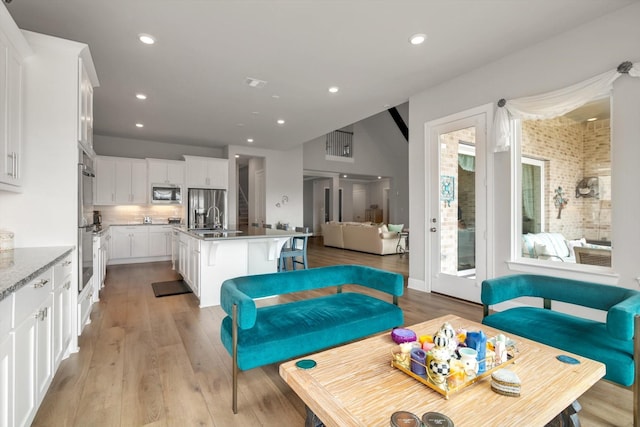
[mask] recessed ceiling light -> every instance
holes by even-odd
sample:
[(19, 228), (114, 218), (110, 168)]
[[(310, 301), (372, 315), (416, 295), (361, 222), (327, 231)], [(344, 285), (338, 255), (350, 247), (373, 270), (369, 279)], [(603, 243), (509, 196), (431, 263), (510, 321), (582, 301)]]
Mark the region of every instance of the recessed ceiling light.
[(589, 122), (596, 121), (597, 119), (597, 117), (593, 117), (586, 120)]
[(347, 178), (347, 175), (345, 174), (344, 173), (343, 178)]
[(420, 33), (412, 35), (409, 39), (409, 42), (413, 45), (419, 45), (423, 43), (426, 39), (428, 37), (424, 34)]
[(144, 124), (140, 123), (136, 123), (135, 126), (139, 128), (143, 128), (144, 126)]
[(273, 97), (271, 98), (275, 99), (279, 99), (280, 97), (280, 96), (275, 94), (271, 96)]
[(235, 158), (240, 158), (240, 155), (239, 154), (235, 154)]
[(254, 139), (252, 138), (248, 138), (247, 141), (249, 143), (253, 143), (254, 141)]
[(156, 41), (156, 39), (152, 36), (148, 34), (144, 33), (142, 33), (138, 35), (138, 39), (143, 43), (149, 45), (151, 45), (155, 43)]
[(329, 87), (329, 89), (328, 89), (330, 93), (337, 93), (339, 91), (339, 87), (335, 86), (331, 86), (333, 87)]
[(376, 178), (380, 179), (383, 177), (379, 176)]
[(285, 120), (283, 119), (278, 119), (277, 122), (277, 124), (281, 125), (285, 124)]
[(141, 93), (137, 93), (136, 96), (137, 99), (142, 100), (146, 100), (147, 98), (147, 96), (146, 95)]

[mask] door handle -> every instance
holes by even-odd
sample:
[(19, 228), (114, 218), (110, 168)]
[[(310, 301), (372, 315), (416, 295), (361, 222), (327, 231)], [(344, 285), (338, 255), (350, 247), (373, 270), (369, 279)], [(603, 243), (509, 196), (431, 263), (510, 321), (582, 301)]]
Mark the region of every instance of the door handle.
[(432, 232), (436, 232), (437, 231), (436, 227), (431, 227), (430, 230)]

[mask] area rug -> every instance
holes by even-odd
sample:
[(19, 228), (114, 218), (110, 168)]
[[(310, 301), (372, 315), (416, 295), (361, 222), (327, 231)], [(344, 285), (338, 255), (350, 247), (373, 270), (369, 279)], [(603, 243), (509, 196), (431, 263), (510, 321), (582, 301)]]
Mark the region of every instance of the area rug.
[(152, 286), (155, 297), (160, 297), (183, 294), (192, 292), (186, 283), (182, 280), (173, 280), (175, 281), (156, 282), (151, 284)]

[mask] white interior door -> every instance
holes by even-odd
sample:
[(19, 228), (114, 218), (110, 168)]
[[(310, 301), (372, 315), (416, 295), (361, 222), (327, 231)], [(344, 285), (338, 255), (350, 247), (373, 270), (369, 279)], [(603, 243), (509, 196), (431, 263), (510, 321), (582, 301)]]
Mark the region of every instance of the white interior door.
[(358, 188), (354, 188), (353, 193), (353, 220), (360, 222), (365, 221), (366, 199), (366, 190)]
[(426, 212), (430, 212), (427, 228), (429, 270), (425, 277), (429, 278), (432, 291), (480, 303), (480, 285), (487, 273), (487, 248), (486, 237), (487, 211), (486, 170), (486, 133), (487, 113), (469, 112), (427, 123), (426, 131), (427, 143), (426, 152), (430, 160), (430, 170), (427, 203)]

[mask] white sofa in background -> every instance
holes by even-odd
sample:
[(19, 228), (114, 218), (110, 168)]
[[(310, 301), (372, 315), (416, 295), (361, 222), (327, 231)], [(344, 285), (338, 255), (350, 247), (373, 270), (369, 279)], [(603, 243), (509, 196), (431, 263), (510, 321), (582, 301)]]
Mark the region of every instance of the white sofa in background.
[(331, 222), (322, 224), (322, 232), (324, 245), (334, 247), (364, 252), (381, 255), (393, 254), (397, 253), (398, 244), (403, 249), (405, 249), (405, 239), (400, 239), (399, 233), (387, 231), (386, 226), (381, 226), (377, 224), (354, 222)]
[[(576, 261), (575, 248), (586, 248), (599, 251), (603, 253), (603, 257), (608, 258), (608, 264), (610, 267), (610, 259), (611, 247), (587, 243), (585, 238), (573, 240), (568, 240), (560, 233), (543, 232), (539, 233), (530, 233), (522, 235), (522, 255), (523, 257), (575, 263)], [(582, 261), (582, 263), (587, 263), (591, 264), (594, 262), (588, 262)], [(606, 259), (603, 264), (597, 265), (607, 265)]]

